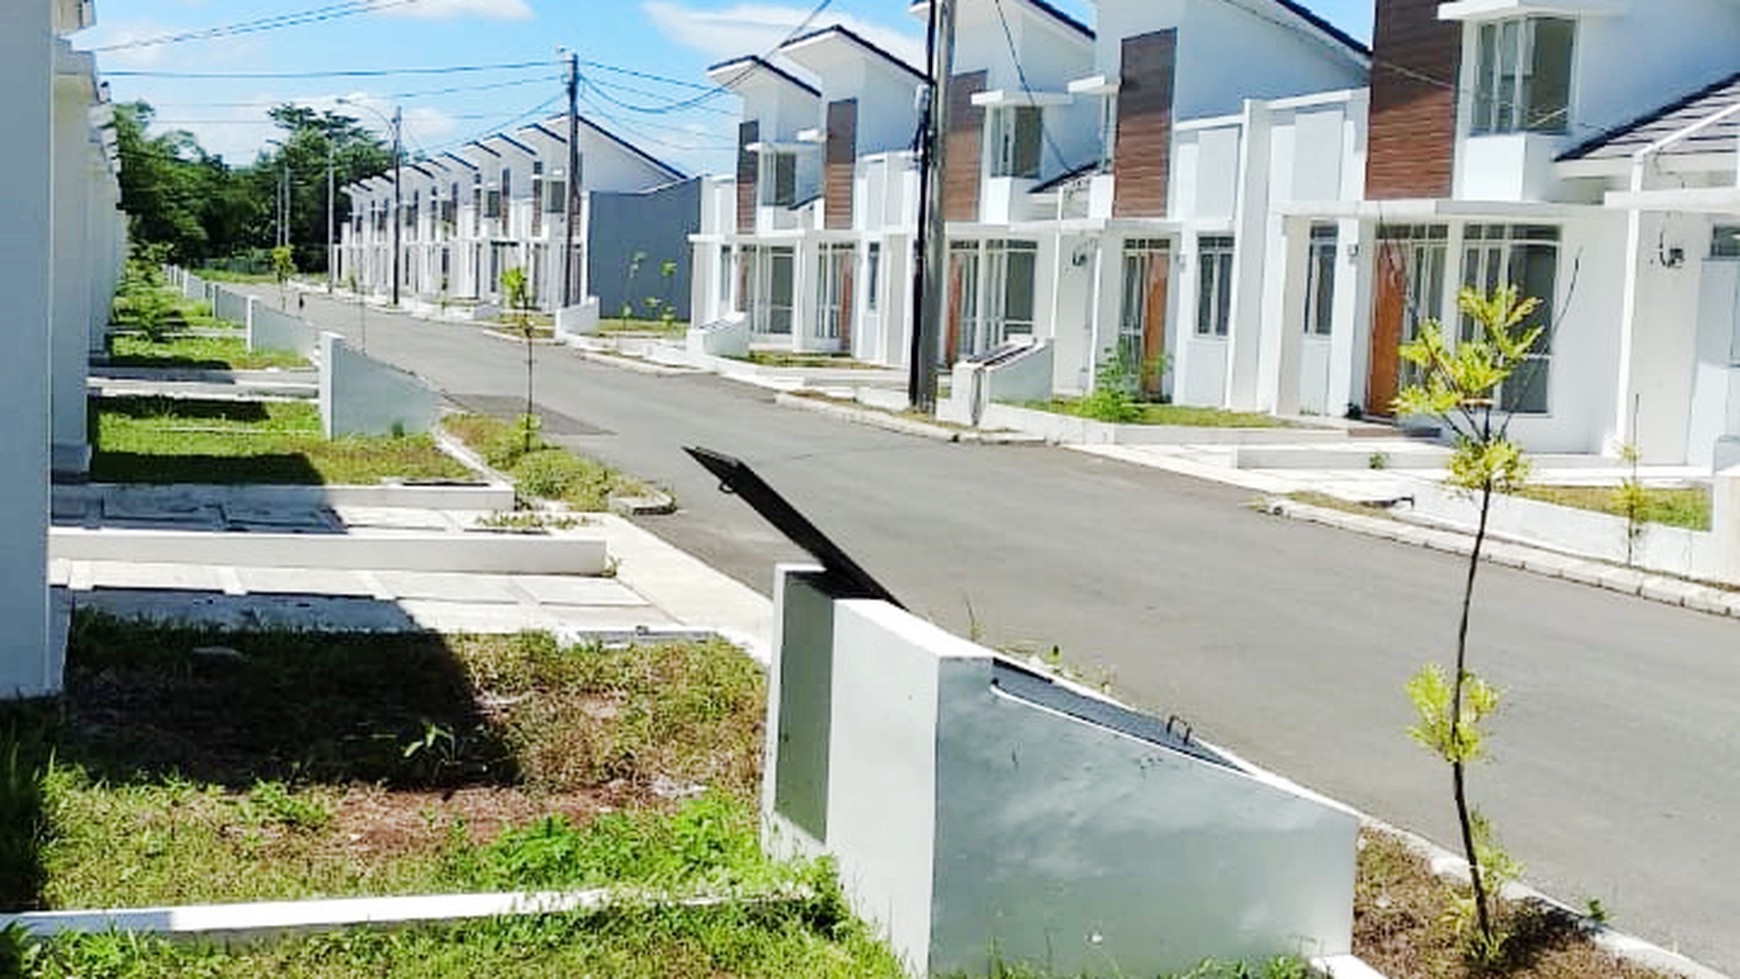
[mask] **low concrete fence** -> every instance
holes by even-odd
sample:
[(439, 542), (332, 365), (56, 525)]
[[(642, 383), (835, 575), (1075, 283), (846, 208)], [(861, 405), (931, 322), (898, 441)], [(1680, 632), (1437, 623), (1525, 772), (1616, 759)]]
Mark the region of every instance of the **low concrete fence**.
[(747, 315), (735, 313), (711, 323), (692, 327), (687, 331), (685, 339), (687, 351), (692, 355), (704, 357), (748, 357), (751, 345), (751, 334)]
[(1120, 445), (1168, 445), (1193, 444), (1238, 445), (1253, 444), (1274, 445), (1335, 443), (1348, 441), (1348, 434), (1336, 429), (1284, 428), (1221, 428), (1186, 426), (1114, 424), (1006, 404), (986, 405), (980, 421), (981, 427), (1034, 433), (1059, 444)]
[(596, 297), (591, 297), (580, 303), (557, 310), (554, 323), (554, 334), (557, 339), (565, 342), (571, 337), (589, 336), (597, 332), (600, 320), (600, 312), (599, 303)]
[(815, 568), (781, 568), (776, 586), (775, 640), (770, 680), (763, 801), (768, 846), (775, 854), (832, 854), (854, 910), (883, 929), (912, 973), (988, 974), (995, 960), (1067, 974), (1149, 975), (1187, 970), (1206, 958), (1253, 961), (1280, 954), (1331, 956), (1350, 953), (1357, 815), (1093, 692), (1040, 673), (880, 601), (838, 599)]
[(327, 332), (320, 334), (319, 367), (319, 406), (325, 435), (330, 438), (352, 435), (420, 434), (432, 431), (439, 419), (440, 406), (438, 394), (420, 378), (351, 349), (339, 334)]
[(212, 290), (214, 315), (218, 318), (245, 326), (250, 322), (250, 308), (254, 303), (253, 297), (218, 285)]
[(250, 300), (247, 320), (247, 346), (250, 351), (268, 350), (293, 352), (306, 359), (313, 359), (320, 346), (319, 335), (312, 325), (292, 315), (272, 308), (255, 300)]
[[(1740, 585), (1740, 469), (1739, 465), (1717, 473), (1712, 482), (1711, 531), (1704, 532), (1652, 523), (1645, 523), (1639, 538), (1632, 544), (1629, 564), (1635, 568), (1702, 580)], [(1625, 518), (1503, 495), (1494, 497), (1489, 515), (1489, 530), (1495, 537), (1626, 565), (1630, 527)], [(1426, 522), (1472, 530), (1478, 523), (1478, 500), (1443, 485), (1427, 484), (1416, 492), (1413, 508), (1403, 512)]]
[(50, 533), (49, 558), (74, 561), (120, 561), (149, 564), (231, 565), (236, 567), (480, 573), (485, 574), (599, 576), (607, 566), (607, 545), (602, 536), (455, 535), (442, 533), (368, 536), (347, 534), (217, 533), (194, 531), (53, 528)]
[(205, 301), (210, 298), (211, 286), (203, 280), (192, 274), (183, 272), (182, 293), (185, 298)]
[(938, 406), (938, 419), (957, 424), (976, 426), (982, 422), (986, 409), (994, 403), (1036, 401), (1046, 399), (1051, 394), (1054, 366), (1054, 351), (1051, 341), (1043, 340), (1023, 345), (1009, 344), (992, 351), (983, 357), (960, 361), (953, 367), (950, 397)]

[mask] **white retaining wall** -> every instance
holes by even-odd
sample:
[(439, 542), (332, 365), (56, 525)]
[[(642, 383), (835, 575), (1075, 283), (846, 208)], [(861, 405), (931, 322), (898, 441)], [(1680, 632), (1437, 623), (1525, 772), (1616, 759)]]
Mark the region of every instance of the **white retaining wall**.
[(1336, 955), (1350, 952), (1357, 814), (1208, 748), (1164, 732), (1164, 727), (1095, 694), (1043, 676), (883, 602), (833, 599), (815, 569), (782, 568), (779, 573), (763, 796), (769, 847), (778, 853), (831, 853), (853, 908), (885, 932), (912, 972), (986, 974), (994, 960), (1040, 965), (1058, 974), (1149, 975), (1188, 969), (1205, 958), (1256, 960), (1277, 954)]
[(293, 352), (306, 359), (312, 360), (320, 345), (319, 335), (312, 325), (290, 314), (278, 310), (251, 298), (248, 302), (245, 322), (247, 347), (251, 351), (269, 350)]
[(430, 432), (439, 420), (439, 397), (433, 389), (416, 376), (353, 351), (337, 333), (320, 333), (319, 372), (319, 406), (325, 435), (329, 438), (356, 435), (420, 434)]
[(602, 536), (457, 535), (442, 533), (365, 536), (353, 534), (227, 533), (58, 527), (51, 530), (49, 552), (51, 559), (79, 561), (121, 561), (148, 564), (228, 565), (258, 568), (316, 568), (346, 570), (392, 570), (496, 574), (596, 576), (602, 574), (607, 564), (607, 545)]
[(691, 327), (686, 334), (686, 348), (690, 354), (705, 357), (748, 357), (751, 345), (751, 334), (747, 316), (741, 313), (733, 313), (721, 319), (699, 327)]
[(254, 302), (252, 297), (218, 285), (212, 291), (213, 313), (217, 318), (244, 325), (250, 322), (250, 307)]
[(1114, 424), (1006, 404), (989, 404), (979, 421), (982, 428), (1029, 432), (1061, 444), (1165, 445), (1190, 444), (1240, 445), (1245, 444), (1275, 445), (1344, 442), (1348, 440), (1347, 432), (1337, 429), (1283, 428), (1223, 428), (1156, 425)]
[(559, 309), (555, 314), (554, 335), (559, 340), (565, 340), (570, 337), (593, 335), (597, 330), (600, 318), (599, 303), (597, 297), (590, 297), (579, 304)]

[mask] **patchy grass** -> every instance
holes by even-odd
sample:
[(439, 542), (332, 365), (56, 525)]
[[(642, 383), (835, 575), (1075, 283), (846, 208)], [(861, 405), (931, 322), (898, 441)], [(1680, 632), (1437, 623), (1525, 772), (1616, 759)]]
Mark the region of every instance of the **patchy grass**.
[(606, 512), (612, 496), (644, 496), (653, 492), (648, 485), (605, 464), (548, 444), (533, 431), (528, 452), (523, 426), (482, 414), (465, 414), (448, 417), (443, 423), (449, 432), (482, 457), (492, 467), (511, 477), (521, 498), (561, 501), (577, 511)]
[[(1264, 413), (1227, 411), (1220, 409), (1144, 402), (1134, 405), (1136, 416), (1125, 424), (1220, 428), (1281, 428), (1294, 427), (1288, 422)], [(1076, 417), (1092, 417), (1084, 412), (1079, 399), (1058, 398), (1053, 400), (1022, 403), (1019, 407)]]
[(746, 357), (736, 358), (759, 366), (771, 368), (872, 370), (885, 369), (880, 366), (859, 361), (842, 354), (805, 354), (768, 350), (753, 350)]
[(601, 317), (596, 332), (603, 335), (637, 334), (646, 335), (655, 335), (669, 338), (685, 336), (689, 328), (689, 323), (685, 321), (675, 321), (667, 322), (657, 319), (629, 318), (625, 320), (619, 317), (611, 318)]
[(122, 367), (207, 369), (212, 370), (248, 370), (307, 367), (309, 362), (295, 353), (287, 351), (250, 351), (241, 337), (224, 337), (173, 335), (156, 342), (142, 335), (123, 334), (111, 336), (108, 340), (110, 366)]
[(1624, 963), (1594, 946), (1570, 917), (1512, 903), (1501, 903), (1498, 924), (1512, 934), (1501, 962), (1481, 966), (1466, 957), (1466, 943), (1447, 918), (1453, 899), (1467, 897), (1467, 889), (1453, 886), (1433, 876), (1426, 861), (1393, 835), (1369, 831), (1362, 833), (1356, 882), (1354, 952), (1390, 979), (1585, 979), (1594, 975), (1610, 979), (1661, 979), (1660, 974)]
[(208, 268), (193, 271), (194, 276), (206, 281), (235, 284), (276, 284), (278, 280), (275, 274), (270, 272), (254, 273), (246, 273)]
[(373, 484), (387, 478), (428, 479), (464, 479), (470, 474), (460, 463), (443, 453), (428, 436), (324, 439), (317, 409), (310, 404), (180, 400), (156, 396), (93, 399), (90, 428), (93, 457), (90, 475), (97, 481), (151, 483)]
[[(687, 979), (691, 977), (813, 977), (817, 979), (900, 979), (904, 974), (892, 954), (851, 917), (837, 899), (829, 896), (796, 902), (687, 909), (628, 909), (592, 915), (568, 915), (393, 930), (355, 930), (329, 935), (225, 948), (108, 936), (57, 940), (31, 955), (19, 971), (30, 979), (67, 979), (99, 975), (183, 975), (225, 979), (278, 975), (317, 979), (348, 979), (355, 976), (455, 979), (489, 976), (499, 979), (564, 976), (608, 976), (614, 979)], [(121, 961), (139, 971), (111, 972)]]
[[(1644, 487), (1644, 521), (1700, 531), (1709, 531), (1711, 524), (1711, 506), (1709, 490), (1703, 487), (1671, 488)], [(1518, 489), (1515, 495), (1532, 500), (1624, 517), (1625, 509), (1613, 487), (1546, 485), (1527, 485)]]
[(101, 907), (331, 896), (632, 884), (685, 892), (780, 886), (792, 877), (760, 856), (756, 840), (764, 680), (752, 660), (724, 642), (560, 646), (547, 636), (478, 637), (245, 634), (136, 624), (80, 613), (72, 637), (63, 710), (0, 728), (24, 762), (21, 793), (44, 815), (39, 834), (18, 841), (30, 859), (0, 892), (6, 907)]

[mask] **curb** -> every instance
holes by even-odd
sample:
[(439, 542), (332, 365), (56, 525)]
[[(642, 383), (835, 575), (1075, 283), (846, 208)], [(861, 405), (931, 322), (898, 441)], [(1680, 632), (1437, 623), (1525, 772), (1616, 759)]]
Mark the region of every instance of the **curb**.
[(706, 373), (697, 369), (659, 364), (641, 359), (593, 350), (569, 342), (565, 345), (582, 360), (628, 371), (660, 377), (683, 376)]
[(1025, 433), (987, 432), (972, 430), (957, 430), (866, 408), (853, 407), (789, 393), (775, 395), (774, 403), (779, 406), (809, 411), (845, 421), (945, 443), (1007, 445), (1046, 445), (1044, 437)]
[[(1511, 882), (1505, 886), (1501, 896), (1508, 900), (1535, 905), (1549, 912), (1566, 916), (1598, 948), (1625, 962), (1686, 979), (1731, 979), (1726, 974), (1699, 963), (1688, 957), (1638, 937), (1613, 929), (1537, 889), (1521, 882)], [(1369, 816), (1363, 816), (1364, 828), (1396, 838), (1428, 862), (1434, 877), (1465, 884), (1471, 879), (1465, 858), (1421, 836)]]
[(660, 516), (675, 513), (678, 509), (674, 497), (664, 492), (655, 490), (652, 495), (628, 497), (613, 496), (608, 501), (611, 511), (619, 515), (628, 517), (641, 516)]
[[(1489, 538), (1483, 549), (1482, 559), (1494, 564), (1717, 616), (1740, 618), (1740, 591), (1731, 592), (1694, 582)], [(1270, 496), (1262, 502), (1261, 509), (1270, 515), (1309, 522), (1397, 542), (1463, 556), (1470, 554), (1474, 545), (1468, 534), (1377, 516), (1366, 516)]]

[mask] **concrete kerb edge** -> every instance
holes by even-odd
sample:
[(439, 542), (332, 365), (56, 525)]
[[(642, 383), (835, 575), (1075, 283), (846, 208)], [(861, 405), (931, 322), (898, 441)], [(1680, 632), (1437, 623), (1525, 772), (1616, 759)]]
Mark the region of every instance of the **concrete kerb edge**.
[(853, 405), (840, 404), (790, 392), (780, 392), (774, 398), (775, 405), (817, 413), (854, 423), (947, 443), (1010, 445), (1046, 445), (1044, 437), (1028, 433), (988, 432), (973, 430), (960, 431), (894, 415), (874, 409)]
[[(438, 423), (433, 433), (438, 446), (474, 472), (494, 484), (512, 489), (514, 484), (511, 478), (493, 468), (480, 456), (449, 433)], [(651, 496), (613, 497), (610, 501), (611, 511), (626, 516), (668, 515), (677, 511), (677, 505), (674, 496), (654, 488)]]
[[(1644, 939), (1611, 928), (1546, 893), (1521, 882), (1510, 882), (1501, 894), (1507, 900), (1534, 905), (1548, 912), (1565, 916), (1598, 948), (1626, 962), (1687, 979), (1732, 979), (1728, 975)], [(1364, 814), (1362, 818), (1367, 829), (1396, 839), (1425, 860), (1439, 879), (1466, 884), (1471, 879), (1466, 858), (1422, 836)]]
[[(1507, 541), (1495, 542), (1513, 553), (1498, 555), (1483, 552), (1483, 561), (1660, 603), (1725, 617), (1740, 617), (1740, 592), (1734, 593), (1734, 600), (1724, 603), (1711, 601), (1702, 593), (1719, 591), (1703, 584), (1669, 576), (1652, 574)], [(1262, 510), (1270, 515), (1309, 522), (1401, 543), (1467, 556), (1473, 545), (1467, 534), (1456, 530), (1378, 517), (1368, 517), (1272, 496), (1262, 501)], [(1424, 540), (1415, 540), (1404, 528), (1425, 528), (1433, 533)]]

